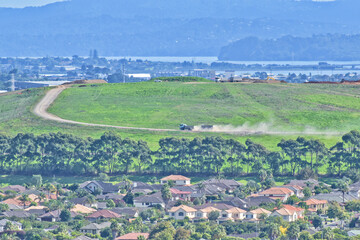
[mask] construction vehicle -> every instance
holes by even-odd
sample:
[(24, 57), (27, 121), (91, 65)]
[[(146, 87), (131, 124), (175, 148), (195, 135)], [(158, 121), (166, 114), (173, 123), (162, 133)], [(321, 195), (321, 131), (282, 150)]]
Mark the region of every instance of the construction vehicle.
[[(179, 129), (183, 131), (193, 131), (195, 128), (195, 126), (190, 126), (186, 124), (180, 124)], [(213, 129), (213, 125), (201, 125), (199, 129), (196, 129), (200, 131), (203, 130), (209, 130)]]
[(274, 77), (268, 76), (266, 80), (268, 81), (271, 80), (277, 81)]

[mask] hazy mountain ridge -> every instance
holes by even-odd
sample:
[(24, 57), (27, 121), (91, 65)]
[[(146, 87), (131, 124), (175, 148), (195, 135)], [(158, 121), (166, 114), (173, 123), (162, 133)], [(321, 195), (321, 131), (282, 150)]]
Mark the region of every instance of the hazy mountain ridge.
[(60, 2), (41, 7), (33, 7), (21, 9), (8, 9), (0, 8), (0, 46), (9, 46), (0, 48), (0, 55), (4, 56), (8, 55), (19, 56), (26, 55), (30, 56), (47, 54), (51, 55), (86, 54), (90, 48), (97, 48), (103, 55), (142, 55), (146, 54), (155, 55), (217, 55), (221, 47), (233, 41), (250, 36), (256, 36), (262, 38), (272, 38), (290, 34), (297, 36), (309, 36), (315, 33), (360, 33), (360, 28), (357, 23), (360, 19), (360, 14), (350, 14), (357, 11), (355, 6), (360, 6), (358, 0), (340, 0), (333, 2), (322, 2), (286, 0), (183, 0), (138, 0), (134, 1), (118, 0), (75, 0), (67, 2)]
[(220, 60), (236, 60), (240, 61), (244, 60), (263, 61), (269, 61), (273, 60), (278, 61), (315, 61), (319, 60), (328, 61), (355, 61), (360, 60), (360, 35), (350, 35), (352, 36), (335, 34), (333, 35), (328, 34), (326, 35), (316, 35), (311, 37), (305, 38), (286, 36), (276, 39), (272, 39), (262, 40), (255, 37), (251, 37), (240, 40), (230, 44), (222, 48), (219, 57)]

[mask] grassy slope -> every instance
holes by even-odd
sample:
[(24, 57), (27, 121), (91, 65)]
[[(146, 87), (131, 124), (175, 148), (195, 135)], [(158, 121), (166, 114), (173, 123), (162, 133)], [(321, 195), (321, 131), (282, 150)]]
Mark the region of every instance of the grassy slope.
[(65, 91), (49, 111), (64, 118), (85, 122), (111, 124), (113, 125), (177, 129), (179, 123), (183, 122), (191, 125), (206, 124), (230, 124), (234, 126), (239, 126), (246, 123), (255, 124), (266, 123), (276, 130), (296, 130), (301, 131), (312, 128), (324, 131), (347, 131), (359, 127), (358, 120), (360, 116), (360, 96), (359, 87), (330, 85), (270, 84), (194, 84), (172, 83), (133, 83), (135, 84), (115, 85), (111, 84), (98, 87), (72, 88)]
[[(179, 123), (183, 122), (191, 125), (206, 124), (230, 124), (234, 126), (240, 126), (244, 124), (256, 125), (268, 125), (271, 130), (280, 131), (303, 131), (305, 136), (307, 131), (344, 132), (354, 129), (359, 129), (360, 107), (360, 95), (359, 86), (330, 85), (270, 84), (218, 84), (214, 83), (204, 84), (162, 83), (136, 83), (132, 84), (111, 84), (98, 87), (75, 88), (67, 89), (49, 111), (64, 118), (85, 122), (100, 123), (124, 126), (132, 126), (176, 129)], [(272, 149), (281, 138), (293, 138), (299, 134), (292, 136), (252, 136), (253, 139)], [(320, 139), (331, 145), (338, 140), (340, 136), (331, 136), (320, 135), (311, 137)], [(203, 136), (217, 133), (196, 134), (192, 133), (169, 133), (165, 135), (191, 137), (199, 135)], [(248, 137), (220, 134), (224, 136), (243, 140)], [(144, 133), (143, 137), (149, 141), (155, 140), (155, 136), (151, 133), (151, 137)]]
[[(237, 126), (247, 122), (254, 124), (261, 122), (272, 123), (274, 128), (302, 130), (308, 126), (321, 129), (328, 127), (332, 130), (340, 129), (344, 131), (352, 129), (359, 129), (357, 122), (359, 118), (359, 99), (353, 96), (359, 96), (359, 88), (352, 86), (318, 85), (297, 85), (237, 84), (196, 84), (170, 83), (136, 83), (134, 84), (112, 84), (95, 87), (79, 88), (75, 87), (65, 91), (56, 102), (50, 111), (62, 117), (87, 122), (103, 123), (128, 126), (167, 128), (177, 128), (179, 123), (184, 122), (190, 124), (232, 124)], [(40, 119), (31, 113), (30, 108), (44, 95), (44, 89), (37, 89), (25, 94), (0, 96), (0, 133), (14, 135), (20, 132), (30, 132), (36, 134), (61, 131), (67, 133), (72, 133), (82, 137), (98, 137), (106, 131), (113, 131), (118, 133), (123, 137), (147, 140), (153, 149), (157, 149), (157, 142), (160, 138), (173, 136), (189, 138), (220, 135), (226, 138), (234, 138), (244, 142), (248, 137), (272, 150), (277, 150), (276, 145), (282, 138), (296, 138), (298, 134), (292, 136), (270, 135), (255, 136), (247, 137), (216, 133), (189, 133), (185, 132), (158, 133), (136, 130), (121, 130), (109, 128), (88, 127), (57, 123)], [(320, 135), (311, 137), (321, 139), (329, 146), (339, 140), (341, 136), (332, 136)]]

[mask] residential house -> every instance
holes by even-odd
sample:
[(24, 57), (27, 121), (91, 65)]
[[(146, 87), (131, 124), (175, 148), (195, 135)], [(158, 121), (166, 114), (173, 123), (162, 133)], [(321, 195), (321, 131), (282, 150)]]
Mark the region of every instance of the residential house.
[(97, 202), (93, 202), (89, 200), (90, 199), (86, 197), (83, 197), (79, 198), (75, 198), (68, 200), (71, 202), (76, 205), (79, 204), (79, 205), (83, 205), (90, 208), (94, 207), (96, 208), (98, 207), (98, 203)]
[(311, 199), (323, 200), (327, 200), (329, 202), (334, 202), (341, 203), (350, 201), (354, 200), (358, 200), (360, 199), (356, 196), (350, 193), (345, 193), (343, 196), (343, 193), (339, 191), (335, 192), (327, 193), (321, 193), (311, 197)]
[(206, 218), (208, 218), (210, 213), (214, 211), (220, 212), (218, 213), (221, 214), (221, 210), (217, 208), (210, 206), (205, 208), (199, 209), (197, 210), (196, 214), (196, 218), (208, 219)]
[(320, 209), (322, 210), (326, 210), (328, 206), (328, 201), (326, 200), (310, 199), (306, 201), (304, 201), (309, 208), (308, 210), (311, 211), (316, 211)]
[(247, 201), (241, 199), (237, 197), (226, 197), (222, 200), (216, 202), (218, 203), (222, 203), (239, 208), (245, 209), (248, 208), (248, 204)]
[(126, 207), (122, 208), (114, 208), (110, 210), (126, 218), (137, 218), (139, 215), (139, 210), (137, 208)]
[(219, 187), (224, 189), (229, 192), (231, 192), (237, 188), (242, 185), (242, 184), (232, 179), (208, 179), (210, 180), (203, 181), (202, 184), (205, 185), (211, 185)]
[(352, 184), (349, 186), (350, 192), (353, 195), (358, 196), (356, 197), (360, 198), (360, 181), (356, 182)]
[(272, 204), (276, 203), (276, 200), (269, 197), (263, 196), (254, 196), (254, 195), (245, 199), (247, 205), (248, 206), (243, 208), (259, 207), (264, 204)]
[(262, 208), (260, 208), (253, 210), (249, 211), (246, 213), (246, 217), (245, 219), (250, 221), (254, 220), (256, 221), (260, 219), (262, 215), (269, 216), (270, 216), (271, 212), (267, 210)]
[(174, 201), (179, 200), (190, 201), (191, 197), (191, 193), (193, 192), (185, 191), (181, 191), (177, 189), (173, 188), (170, 188), (170, 191), (172, 196), (172, 200)]
[(286, 188), (287, 188), (293, 191), (298, 198), (302, 198), (304, 197), (303, 188), (299, 186), (293, 185), (284, 185), (281, 187)]
[(216, 203), (208, 203), (197, 206), (196, 206), (193, 208), (199, 209), (203, 209), (208, 207), (212, 207), (220, 210), (227, 210), (233, 208), (233, 206), (222, 203), (214, 202)]
[(284, 205), (284, 207), (280, 209), (274, 211), (271, 215), (272, 216), (278, 216), (282, 218), (284, 220), (288, 222), (292, 222), (298, 220), (298, 219), (303, 217), (304, 211), (305, 210), (301, 208), (297, 208), (290, 205)]
[(92, 238), (82, 235), (78, 237), (72, 240), (99, 240), (97, 239)]
[(236, 207), (233, 207), (233, 208), (226, 210), (222, 210), (220, 216), (220, 220), (224, 221), (231, 220), (241, 220), (245, 218), (246, 216), (246, 212), (248, 212), (244, 210)]
[(17, 210), (15, 211), (7, 211), (0, 213), (0, 216), (3, 216), (9, 218), (29, 218), (33, 215), (32, 214), (26, 211), (22, 210)]
[(5, 227), (7, 223), (8, 222), (12, 223), (12, 225), (16, 226), (17, 230), (22, 230), (22, 224), (18, 222), (14, 221), (11, 221), (7, 219), (3, 219), (1, 220), (0, 221), (0, 232), (3, 232)]
[(80, 232), (82, 233), (96, 234), (100, 234), (101, 230), (103, 230), (103, 229), (111, 226), (111, 222), (104, 222), (99, 224), (95, 223), (90, 223), (90, 224), (85, 226), (81, 228), (80, 227)]
[(166, 177), (165, 177), (161, 179), (161, 184), (165, 184), (169, 182), (170, 181), (174, 182), (175, 185), (181, 186), (186, 185), (190, 185), (191, 183), (191, 179), (181, 175), (171, 175)]
[(269, 197), (276, 200), (276, 199), (280, 199), (280, 200), (285, 202), (289, 197), (295, 194), (293, 191), (287, 188), (277, 187), (273, 187), (258, 193), (259, 196), (264, 196)]
[(106, 183), (102, 181), (98, 181), (92, 180), (94, 181), (87, 181), (81, 184), (80, 187), (90, 192), (91, 193), (97, 192), (101, 192), (102, 194), (113, 193), (119, 192), (119, 187), (114, 185), (110, 183)]
[(48, 210), (49, 209), (45, 206), (32, 206), (30, 207), (25, 209), (25, 211), (33, 215), (38, 216), (45, 214)]
[(91, 214), (97, 211), (96, 209), (87, 207), (80, 204), (77, 204), (70, 210), (77, 213), (86, 214)]
[(186, 217), (190, 218), (191, 219), (195, 218), (197, 210), (191, 207), (185, 205), (181, 205), (181, 206), (171, 208), (168, 212), (169, 212), (169, 215), (177, 220), (182, 220)]
[(320, 183), (318, 180), (312, 179), (308, 179), (306, 180), (292, 180), (287, 184), (285, 185), (290, 185), (302, 187), (302, 188), (309, 187), (313, 191), (315, 186), (319, 186), (320, 184), (324, 184), (326, 186), (331, 186), (324, 183)]
[(136, 240), (141, 236), (142, 236), (146, 239), (150, 238), (149, 237), (149, 233), (130, 233), (123, 235), (119, 237), (115, 238), (115, 240)]
[(165, 203), (161, 196), (161, 192), (159, 196), (159, 194), (145, 195), (134, 198), (134, 203), (135, 207), (142, 208), (151, 207), (157, 205), (159, 205), (165, 208)]
[(86, 217), (87, 220), (91, 221), (95, 221), (103, 219), (120, 218), (122, 216), (112, 211), (108, 210), (100, 210), (93, 213)]
[[(53, 222), (57, 222), (61, 220), (60, 218), (61, 210), (54, 210), (56, 211), (52, 211), (39, 216), (38, 219), (41, 221)], [(71, 215), (71, 218), (73, 218), (78, 215), (78, 214), (72, 211), (70, 211)]]
[(11, 185), (7, 186), (0, 189), (4, 192), (9, 191), (14, 191), (18, 193), (21, 193), (27, 190), (26, 189), (24, 186), (18, 185)]

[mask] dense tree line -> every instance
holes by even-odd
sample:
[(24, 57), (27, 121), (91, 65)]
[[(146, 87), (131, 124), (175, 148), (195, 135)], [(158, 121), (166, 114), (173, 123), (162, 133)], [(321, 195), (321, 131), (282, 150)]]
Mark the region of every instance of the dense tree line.
[(336, 175), (340, 175), (346, 172), (348, 176), (358, 179), (360, 175), (357, 169), (360, 167), (360, 132), (352, 131), (343, 136), (341, 141), (328, 149), (321, 140), (307, 139), (300, 137), (296, 139), (281, 140), (277, 145), (280, 151), (270, 151), (260, 144), (256, 143), (249, 139), (244, 144), (233, 139), (225, 139), (221, 137), (212, 137), (188, 139), (182, 138), (168, 138), (160, 139), (158, 149), (154, 151), (149, 148), (147, 142), (141, 140), (135, 141), (128, 138), (124, 139), (111, 132), (105, 133), (98, 139), (89, 138), (83, 139), (70, 134), (52, 133), (36, 136), (32, 134), (19, 134), (14, 137), (0, 135), (0, 172), (6, 173), (11, 172), (15, 173), (66, 174), (72, 174), (127, 173), (132, 172), (141, 173), (145, 172), (166, 174), (175, 173), (225, 174), (230, 175), (257, 173), (264, 171), (270, 172), (274, 175), (301, 175), (309, 177), (318, 173), (325, 173)]

